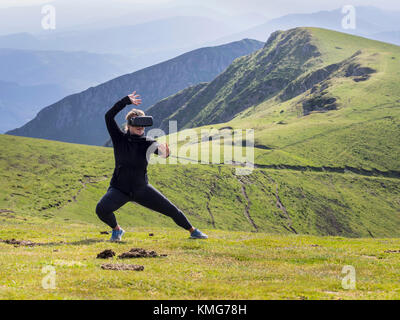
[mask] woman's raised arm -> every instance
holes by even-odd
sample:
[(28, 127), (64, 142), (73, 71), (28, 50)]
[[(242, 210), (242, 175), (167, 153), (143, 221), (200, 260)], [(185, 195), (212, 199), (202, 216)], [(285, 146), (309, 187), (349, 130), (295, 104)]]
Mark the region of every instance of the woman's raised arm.
[(125, 97), (119, 101), (110, 109), (106, 112), (105, 117), (106, 126), (112, 140), (113, 144), (120, 139), (123, 135), (123, 133), (119, 127), (115, 120), (115, 116), (127, 105), (132, 104), (138, 105), (141, 103), (141, 99), (138, 99), (139, 95), (136, 95), (136, 91), (131, 94)]

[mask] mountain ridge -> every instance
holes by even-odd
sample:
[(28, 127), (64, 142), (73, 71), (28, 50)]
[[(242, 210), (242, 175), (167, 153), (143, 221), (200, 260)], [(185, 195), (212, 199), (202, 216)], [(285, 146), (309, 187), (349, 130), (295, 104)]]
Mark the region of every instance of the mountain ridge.
[[(399, 67), (400, 47), (395, 45), (319, 28), (295, 28), (273, 36), (265, 48), (233, 62), (229, 68), (196, 94), (189, 96), (183, 105), (176, 107), (175, 113), (161, 123), (161, 129), (166, 130), (169, 120), (177, 121), (179, 130), (192, 128), (200, 133), (201, 129), (235, 129), (254, 128), (255, 137), (255, 165), (267, 165), (311, 167), (356, 168), (360, 170), (400, 171), (400, 164), (396, 155), (400, 154), (400, 147), (396, 142), (400, 137), (400, 100)], [(294, 46), (294, 55), (287, 55), (283, 49), (290, 41), (307, 43), (308, 46)], [(190, 146), (190, 150), (207, 148), (208, 139)], [(178, 140), (178, 144), (170, 147), (175, 151), (185, 140)], [(222, 133), (209, 137), (217, 140)], [(254, 89), (259, 95), (248, 95)], [(308, 51), (308, 55), (301, 52), (304, 47)], [(165, 136), (166, 140), (175, 138), (171, 136)], [(240, 145), (244, 141), (233, 141)], [(295, 39), (303, 37), (299, 42)]]
[[(6, 132), (10, 134), (52, 139), (61, 141), (103, 145), (107, 137), (107, 133), (104, 122), (103, 115), (114, 103), (134, 90), (141, 94), (143, 98), (143, 103), (140, 107), (144, 110), (159, 100), (187, 87), (194, 84), (212, 80), (218, 73), (222, 71), (236, 58), (259, 49), (264, 43), (248, 39), (215, 47), (208, 47), (195, 50), (158, 64), (108, 81), (95, 87), (90, 88), (82, 92), (71, 95), (43, 109), (38, 113), (37, 117), (22, 127)], [(124, 121), (122, 113), (116, 118), (120, 122)]]

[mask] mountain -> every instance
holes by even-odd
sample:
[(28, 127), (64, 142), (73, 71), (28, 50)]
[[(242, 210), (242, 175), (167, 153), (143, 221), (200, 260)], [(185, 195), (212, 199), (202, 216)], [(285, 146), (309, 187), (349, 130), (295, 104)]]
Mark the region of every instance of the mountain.
[(6, 48), (0, 48), (0, 80), (17, 83), (21, 85), (33, 85), (56, 84), (64, 88), (70, 93), (83, 90), (91, 86), (99, 84), (109, 79), (123, 74), (128, 69), (133, 69), (133, 61), (123, 56), (108, 54), (97, 54), (80, 51), (74, 52), (35, 50), (22, 50)]
[(84, 52), (41, 51), (23, 50), (0, 48), (0, 133), (22, 125), (33, 118), (40, 109), (74, 92), (78, 92), (123, 74), (128, 70), (134, 70), (133, 63), (130, 59), (115, 55), (103, 55)]
[[(190, 47), (198, 46), (203, 43), (229, 34), (233, 30), (225, 24), (209, 18), (192, 16), (177, 16), (136, 24), (134, 20), (127, 24), (128, 18), (122, 19), (123, 25), (105, 28), (106, 27), (100, 27), (93, 29), (75, 29), (64, 31), (30, 34), (22, 33), (11, 34), (0, 37), (0, 47), (10, 47), (18, 49), (77, 51), (84, 51), (96, 53), (102, 53), (123, 54), (131, 56), (138, 56), (155, 52), (183, 49)], [(101, 33), (101, 41), (98, 40)]]
[(232, 119), (241, 111), (258, 104), (276, 95), (293, 81), (312, 67), (320, 55), (318, 49), (311, 41), (311, 36), (306, 30), (294, 29), (287, 32), (275, 32), (269, 39), (263, 49), (252, 54), (238, 59), (206, 87), (182, 100), (182, 104), (176, 106), (174, 113), (164, 119), (159, 126), (165, 131), (170, 120), (178, 120), (178, 129), (193, 127), (214, 123), (226, 122)]
[(65, 91), (60, 87), (56, 85), (51, 85), (45, 84), (41, 85), (23, 86), (15, 83), (2, 81), (0, 79), (0, 132), (4, 132), (30, 120), (34, 117), (39, 109), (57, 99), (65, 94)]
[[(173, 104), (172, 114), (159, 123), (160, 129), (167, 130), (170, 119), (178, 122), (178, 130), (190, 128), (247, 128), (255, 128), (255, 163), (263, 167), (285, 166), (316, 170), (365, 170), (369, 172), (384, 172), (389, 176), (400, 175), (399, 148), (400, 130), (400, 84), (398, 80), (400, 76), (400, 47), (360, 37), (318, 28), (297, 28), (286, 31), (278, 31), (272, 34), (263, 49), (238, 59), (212, 81), (194, 92), (189, 88), (178, 94), (180, 104), (176, 95), (167, 98), (151, 107), (148, 111)], [(204, 145), (193, 144), (194, 150)]]
[[(234, 158), (234, 164), (219, 162), (210, 165), (204, 164), (151, 165), (149, 171), (150, 181), (183, 209), (197, 225), (206, 227), (258, 232), (345, 236), (350, 237), (381, 237), (398, 236), (400, 223), (399, 211), (400, 147), (400, 81), (400, 47), (338, 32), (314, 28), (297, 28), (274, 33), (261, 49), (235, 60), (213, 80), (190, 85), (152, 106), (149, 110), (172, 113), (171, 118), (182, 115), (180, 129), (195, 126), (194, 130), (213, 128), (213, 145), (227, 144), (229, 140), (218, 141), (218, 137), (231, 129), (254, 129), (254, 171), (244, 176), (235, 175), (235, 168), (244, 160)], [(113, 166), (113, 149), (2, 135), (0, 141), (4, 153), (0, 162), (4, 178), (2, 184), (2, 209), (14, 211), (16, 215), (36, 214), (37, 218), (64, 219), (96, 223), (97, 219), (92, 210), (106, 188)], [(96, 129), (93, 115), (98, 115), (102, 124), (105, 110), (123, 94), (115, 96), (111, 103), (99, 104), (104, 95), (94, 102), (89, 90), (81, 100), (91, 102), (91, 112), (85, 112), (84, 105), (72, 114), (77, 117), (89, 114), (84, 123), (91, 130)], [(121, 218), (135, 225), (148, 225), (156, 215), (140, 207), (134, 216), (128, 207), (122, 210)], [(70, 111), (61, 105), (51, 111), (59, 116), (52, 118), (50, 113), (36, 120), (44, 127), (63, 122), (74, 123), (69, 116)], [(183, 143), (187, 146), (185, 130), (178, 132), (178, 144), (170, 143), (171, 159), (182, 156), (178, 147)], [(192, 150), (208, 148), (208, 138), (200, 142), (193, 142), (188, 157), (193, 157)], [(249, 137), (232, 137), (237, 146), (243, 146)], [(78, 130), (71, 126), (60, 127), (65, 135)], [(157, 220), (160, 226), (172, 221)], [(174, 63), (183, 63), (182, 56)], [(158, 138), (169, 140), (173, 135)], [(226, 157), (222, 148), (221, 157)], [(131, 82), (133, 76), (127, 75)]]
[(161, 128), (167, 131), (167, 127), (162, 125), (164, 119), (168, 118), (177, 111), (177, 109), (183, 106), (195, 95), (202, 91), (206, 86), (207, 88), (208, 83), (204, 82), (193, 86), (191, 86), (181, 91), (170, 97), (164, 99), (158, 102), (147, 110), (145, 114), (153, 117), (153, 126), (157, 128)]
[[(177, 17), (199, 17), (211, 19), (223, 23), (233, 30), (239, 31), (254, 24), (254, 21), (259, 21), (263, 19), (260, 23), (265, 22), (266, 19), (261, 15), (241, 15), (242, 21), (237, 17), (228, 16), (217, 10), (202, 5), (198, 5), (191, 3), (185, 2), (180, 4), (168, 3), (160, 6), (160, 4), (145, 8), (143, 3), (133, 9), (129, 4), (122, 10), (118, 16), (112, 16), (108, 15), (102, 19), (89, 23), (85, 22), (66, 29), (74, 30), (79, 29), (83, 30), (90, 29), (98, 29), (109, 28), (126, 25), (127, 24), (136, 25), (154, 21)], [(98, 6), (97, 2), (93, 5)]]
[[(175, 8), (167, 9), (160, 9), (159, 14), (160, 18), (146, 21), (157, 12), (147, 12), (143, 19), (138, 12), (133, 15), (121, 10), (121, 17), (92, 24), (85, 24), (68, 28), (58, 28), (54, 30), (31, 33), (21, 32), (0, 36), (0, 48), (9, 48), (25, 50), (38, 50), (72, 52), (81, 51), (102, 54), (108, 54), (124, 56), (123, 60), (129, 61), (131, 72), (165, 61), (190, 51), (203, 47), (205, 43), (227, 35), (234, 31), (238, 31), (244, 28), (241, 23), (234, 23), (234, 19), (219, 16), (216, 12), (212, 14), (207, 11), (202, 10), (198, 12), (207, 16), (187, 15), (196, 12), (196, 7), (176, 7), (175, 15), (171, 16)], [(219, 45), (229, 43), (220, 41)], [(137, 20), (131, 16), (139, 16)], [(101, 33), (101, 41), (98, 40)], [(246, 26), (251, 25), (245, 22)]]
[(298, 27), (315, 27), (328, 29), (362, 36), (373, 37), (374, 34), (392, 30), (394, 25), (396, 25), (400, 19), (400, 12), (392, 12), (369, 6), (355, 6), (356, 20), (356, 29), (344, 29), (342, 25), (342, 21), (346, 14), (342, 13), (342, 8), (329, 11), (322, 11), (311, 13), (295, 14), (291, 14), (270, 20), (264, 23), (240, 32), (216, 40), (209, 43), (211, 45), (216, 45), (222, 42), (229, 42), (244, 38), (250, 38), (265, 41), (271, 33), (277, 30), (285, 30)]
[[(53, 0), (48, 2), (56, 9), (56, 30), (44, 30), (41, 25), (41, 21), (45, 15), (40, 12), (46, 3), (33, 3), (31, 6), (0, 8), (0, 34), (16, 33), (23, 32), (28, 30), (36, 34), (55, 33), (76, 30), (86, 31), (90, 29), (96, 29), (118, 27), (125, 25), (134, 25), (179, 16), (193, 16), (207, 18), (224, 22), (229, 22), (229, 16), (224, 15), (221, 11), (209, 8), (214, 6), (205, 6), (200, 2), (196, 4), (187, 1), (180, 3), (176, 3), (176, 1), (168, 1), (168, 3), (157, 3), (143, 2), (132, 5), (131, 1), (121, 0), (113, 0), (112, 6), (108, 0), (87, 0), (81, 3), (77, 6), (69, 0)], [(243, 21), (236, 21), (236, 25), (244, 26)], [(236, 30), (234, 22), (228, 25)]]
[[(156, 65), (117, 78), (97, 86), (88, 89), (80, 93), (69, 96), (41, 110), (34, 119), (22, 127), (8, 132), (10, 134), (72, 142), (103, 145), (108, 136), (104, 121), (104, 114), (115, 102), (135, 90), (142, 96), (143, 100), (141, 107), (145, 109), (161, 99), (179, 91), (189, 86), (204, 82), (210, 81), (227, 67), (235, 59), (255, 51), (262, 47), (263, 43), (248, 39), (216, 47), (201, 48)], [(117, 118), (121, 123), (124, 119), (122, 114)]]

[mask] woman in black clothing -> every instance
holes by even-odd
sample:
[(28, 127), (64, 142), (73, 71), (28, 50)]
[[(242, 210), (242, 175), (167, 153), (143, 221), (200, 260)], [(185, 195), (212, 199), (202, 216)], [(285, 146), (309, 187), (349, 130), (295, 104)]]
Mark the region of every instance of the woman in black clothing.
[[(133, 201), (155, 211), (159, 212), (172, 218), (176, 224), (190, 232), (192, 238), (203, 239), (208, 237), (199, 230), (193, 227), (183, 213), (161, 193), (148, 183), (147, 172), (148, 161), (147, 156), (149, 151), (159, 155), (165, 158), (169, 156), (169, 149), (167, 144), (158, 144), (154, 139), (144, 136), (144, 127), (135, 127), (127, 124), (126, 134), (120, 130), (115, 120), (115, 116), (128, 104), (140, 105), (141, 101), (135, 91), (131, 94), (118, 101), (105, 115), (106, 126), (111, 137), (114, 149), (115, 167), (109, 188), (96, 207), (96, 213), (100, 219), (113, 229), (110, 241), (120, 241), (122, 236), (126, 232), (118, 225), (114, 212), (129, 201)], [(144, 112), (138, 109), (132, 109), (126, 117), (127, 122), (131, 117), (143, 116)]]

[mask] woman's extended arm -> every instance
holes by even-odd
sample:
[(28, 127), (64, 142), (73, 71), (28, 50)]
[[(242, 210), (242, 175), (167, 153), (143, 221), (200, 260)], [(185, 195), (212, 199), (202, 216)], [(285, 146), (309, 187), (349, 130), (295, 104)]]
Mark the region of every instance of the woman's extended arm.
[(119, 101), (109, 110), (107, 112), (105, 115), (106, 126), (112, 140), (113, 144), (120, 139), (123, 135), (123, 134), (115, 120), (115, 116), (127, 105), (128, 105), (132, 103), (138, 106), (141, 102), (141, 100), (136, 98), (140, 96), (139, 95), (135, 95), (136, 91), (131, 94), (125, 97)]

